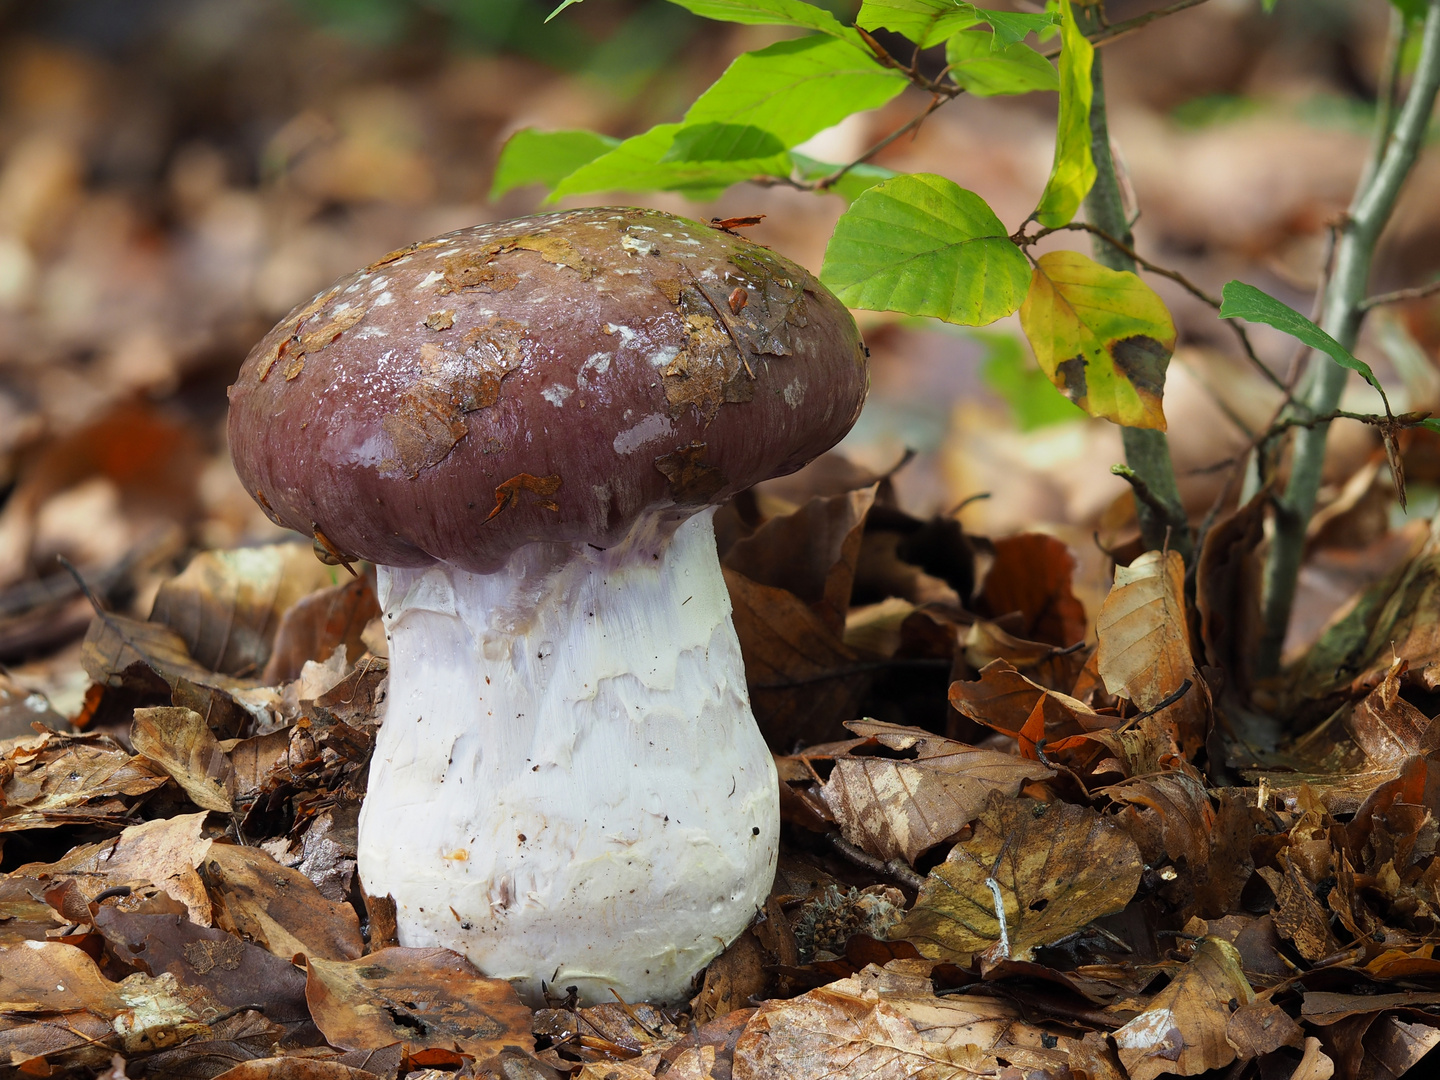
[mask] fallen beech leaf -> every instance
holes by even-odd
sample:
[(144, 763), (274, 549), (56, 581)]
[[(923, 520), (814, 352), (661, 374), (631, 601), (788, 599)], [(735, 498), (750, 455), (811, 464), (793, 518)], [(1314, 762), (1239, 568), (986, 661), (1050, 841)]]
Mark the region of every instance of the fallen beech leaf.
[(1149, 1080), (1167, 1073), (1189, 1076), (1225, 1066), (1236, 1058), (1236, 1049), (1225, 1038), (1231, 1015), (1230, 1001), (1244, 1006), (1255, 998), (1241, 967), (1239, 954), (1231, 944), (1209, 936), (1201, 941), (1192, 958), (1178, 971), (1172, 981), (1152, 998), (1146, 1009), (1112, 1034), (1120, 1059), (1132, 1080)]
[(5, 777), (0, 793), (0, 833), (52, 827), (69, 824), (120, 825), (129, 819), (133, 800), (165, 784), (166, 777), (143, 759), (131, 756), (105, 735), (46, 732), (15, 741), (0, 761), (0, 777)]
[(306, 994), (314, 1021), (331, 1044), (346, 1049), (376, 1049), (399, 1041), (409, 1047), (458, 1047), (482, 1060), (510, 1045), (532, 1050), (531, 1013), (507, 981), (483, 977), (466, 959), (446, 949), (391, 948), (351, 961), (309, 960)]
[(349, 903), (326, 900), (303, 872), (282, 866), (260, 848), (215, 843), (202, 864), (204, 877), (211, 888), (218, 925), (231, 928), (285, 959), (300, 953), (323, 960), (349, 960), (363, 955), (364, 948), (357, 914)]
[(298, 678), (306, 661), (325, 661), (340, 644), (346, 646), (346, 664), (354, 664), (365, 650), (362, 635), (369, 621), (381, 614), (374, 590), (366, 576), (361, 577), (319, 590), (301, 598), (282, 614), (261, 679), (266, 685), (278, 685)]
[(21, 1076), (53, 1076), (52, 1069), (74, 1071), (99, 1069), (109, 1062), (119, 1040), (109, 1021), (84, 1010), (43, 1016), (33, 1019), (27, 1016), (0, 1016), (0, 1061), (12, 1064)]
[[(1189, 868), (1196, 870), (1207, 865), (1215, 816), (1202, 776), (1182, 759), (1170, 769), (1147, 776), (1137, 777), (1097, 791), (1126, 806), (1129, 813), (1143, 821), (1153, 816), (1160, 843), (1157, 850), (1141, 842), (1141, 851), (1148, 864), (1156, 865), (1165, 858), (1175, 861), (1183, 859)], [(1138, 830), (1132, 829), (1131, 833), (1139, 842)]]
[(30, 863), (15, 870), (17, 876), (44, 877), (74, 877), (89, 897), (116, 885), (153, 883), (187, 908), (193, 921), (209, 926), (212, 911), (202, 882), (196, 871), (213, 841), (200, 838), (207, 812), (154, 820), (127, 828), (115, 839), (74, 848), (60, 860), (48, 864)]
[(1283, 1046), (1301, 1047), (1304, 1039), (1303, 1030), (1283, 1009), (1267, 1000), (1257, 1000), (1242, 1005), (1229, 1017), (1224, 1034), (1227, 1042), (1235, 1049), (1238, 1058), (1243, 1061), (1276, 1051)]
[(305, 975), (288, 962), (227, 931), (198, 925), (183, 916), (124, 911), (105, 903), (96, 915), (96, 928), (105, 936), (114, 955), (157, 976), (168, 973), (182, 986), (203, 990), (224, 1010), (258, 1005), (268, 1020), (294, 1035), (315, 1037), (305, 1003)]
[(168, 708), (135, 709), (131, 735), (132, 743), (138, 752), (151, 760), (179, 784), (195, 805), (203, 809), (224, 812), (232, 812), (231, 790), (233, 786), (230, 763), (221, 750), (214, 735), (200, 714), (188, 708)]
[(124, 672), (138, 662), (154, 671), (172, 687), (182, 679), (203, 687), (242, 689), (252, 687), (253, 683), (212, 672), (191, 658), (184, 639), (170, 628), (158, 623), (144, 622), (107, 612), (96, 616), (91, 622), (81, 649), (80, 660), (90, 678), (103, 686), (120, 687), (124, 682)]
[(1006, 1001), (982, 996), (936, 998), (929, 978), (891, 969), (916, 962), (898, 961), (882, 969), (871, 966), (856, 976), (838, 981), (791, 1000), (765, 1002), (749, 1020), (734, 1050), (734, 1076), (746, 1080), (807, 1080), (846, 1076), (893, 1080), (909, 1077), (959, 1078), (1002, 1073), (998, 1057), (1023, 1070), (1059, 1073), (1066, 1061), (1043, 1031), (1023, 1021), (1017, 1008)]
[(1013, 612), (1021, 613), (1022, 620), (1017, 632), (1020, 637), (1062, 648), (1084, 640), (1088, 626), (1084, 607), (1072, 592), (1070, 584), (1077, 564), (1067, 545), (1055, 537), (1037, 533), (1026, 533), (993, 541), (994, 558), (981, 592), (985, 612), (995, 619)]
[(957, 844), (943, 863), (930, 872), (911, 911), (889, 935), (894, 940), (910, 940), (924, 956), (963, 963), (1000, 942), (1003, 930), (996, 916), (995, 895), (987, 881), (994, 881), (1002, 900), (1009, 951), (999, 959), (1030, 959), (1035, 948), (1057, 941), (1095, 919), (1124, 908), (1137, 889), (1143, 867), (1135, 842), (1093, 810), (1063, 803), (1049, 804), (992, 793), (970, 840)]
[[(243, 1010), (237, 1014), (210, 1024), (208, 1036), (199, 1036), (177, 1047), (147, 1056), (144, 1066), (148, 1075), (160, 1077), (211, 1077), (248, 1060), (267, 1058), (285, 1034), (285, 1029), (257, 1011)], [(111, 1080), (102, 1074), (100, 1080)]]
[(948, 839), (981, 813), (991, 790), (1015, 797), (1026, 781), (1052, 778), (1053, 771), (1037, 762), (996, 751), (976, 748), (922, 730), (864, 720), (848, 722), (845, 727), (894, 751), (917, 751), (913, 760), (847, 754), (836, 757), (831, 774), (820, 792), (847, 840), (883, 860), (900, 857), (913, 864), (922, 852)]
[(53, 910), (43, 899), (46, 883), (23, 877), (11, 875), (0, 878), (0, 949), (7, 949), (28, 940), (45, 941), (47, 931), (54, 929)]
[(1101, 731), (1120, 722), (1116, 717), (1101, 717), (1079, 700), (1043, 687), (1029, 679), (1004, 660), (994, 660), (981, 669), (979, 681), (955, 681), (949, 688), (950, 702), (957, 711), (976, 722), (1015, 737), (1022, 753), (1029, 758), (1037, 758), (1037, 743), (1041, 739), (1051, 742), (1094, 731)]
[(191, 657), (208, 670), (233, 675), (254, 676), (264, 668), (283, 613), (306, 595), (336, 583), (336, 572), (317, 561), (309, 545), (290, 542), (222, 551), (204, 551), (194, 557), (181, 574), (163, 583), (156, 597), (149, 621), (172, 628), (184, 642)]
[(1400, 678), (1405, 668), (1405, 662), (1397, 658), (1392, 663), (1380, 683), (1351, 711), (1349, 729), (1357, 744), (1374, 765), (1385, 768), (1397, 768), (1410, 758), (1433, 747), (1434, 737), (1429, 735), (1432, 720), (1400, 695)]
[(812, 744), (834, 737), (842, 721), (855, 718), (873, 675), (858, 652), (850, 648), (808, 604), (788, 590), (759, 584), (730, 569), (723, 570), (733, 609), (733, 618), (743, 654), (752, 707), (761, 730), (772, 749), (787, 750), (798, 743)]
[(115, 991), (115, 985), (101, 973), (94, 960), (83, 950), (71, 945), (44, 941), (25, 941), (0, 955), (0, 1012), (47, 1013), (85, 1010), (107, 1019), (112, 1018), (125, 1006)]
[(375, 1074), (337, 1061), (284, 1056), (280, 1057), (259, 1057), (241, 1063), (215, 1076), (211, 1080), (375, 1080)]
[(843, 632), (867, 515), (874, 504), (878, 483), (862, 489), (824, 498), (812, 498), (792, 514), (771, 518), (749, 536), (735, 542), (725, 556), (724, 566), (759, 584), (786, 589), (807, 603), (835, 634)]
[(1188, 679), (1195, 679), (1184, 599), (1184, 563), (1177, 552), (1145, 552), (1128, 567), (1116, 567), (1114, 584), (1097, 619), (1098, 665), (1108, 693), (1126, 697), (1142, 709), (1151, 709)]

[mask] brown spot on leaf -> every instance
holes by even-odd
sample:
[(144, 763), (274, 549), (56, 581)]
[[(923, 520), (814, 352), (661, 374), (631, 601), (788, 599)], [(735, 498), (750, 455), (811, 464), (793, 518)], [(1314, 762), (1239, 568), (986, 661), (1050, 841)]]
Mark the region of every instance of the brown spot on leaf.
[(1077, 404), (1083, 403), (1088, 393), (1086, 374), (1086, 362), (1083, 355), (1078, 355), (1057, 364), (1057, 373), (1063, 381), (1062, 390), (1069, 399)]
[(1132, 383), (1142, 396), (1158, 398), (1163, 394), (1166, 370), (1172, 351), (1164, 343), (1145, 335), (1135, 335), (1106, 343), (1117, 371)]
[(486, 517), (486, 522), (518, 502), (522, 492), (527, 490), (540, 497), (539, 504), (542, 508), (558, 512), (558, 504), (549, 498), (558, 490), (562, 482), (560, 476), (556, 475), (537, 477), (527, 473), (521, 473), (504, 482), (495, 489), (496, 505)]
[(382, 474), (389, 475), (399, 472), (412, 478), (443, 460), (468, 430), (465, 414), (493, 405), (498, 398), (502, 380), (520, 365), (522, 359), (523, 325), (513, 320), (498, 318), (465, 332), (461, 353), (432, 342), (422, 345), (419, 356), (420, 372), (411, 387), (401, 397), (393, 414), (386, 417), (382, 424), (395, 449), (396, 459), (382, 462)]
[(444, 331), (453, 327), (455, 319), (455, 312), (452, 308), (430, 313), (424, 321), (426, 327), (434, 331)]
[(655, 466), (668, 480), (671, 494), (678, 505), (704, 505), (728, 484), (728, 479), (718, 467), (702, 462), (708, 444), (697, 441), (655, 459)]

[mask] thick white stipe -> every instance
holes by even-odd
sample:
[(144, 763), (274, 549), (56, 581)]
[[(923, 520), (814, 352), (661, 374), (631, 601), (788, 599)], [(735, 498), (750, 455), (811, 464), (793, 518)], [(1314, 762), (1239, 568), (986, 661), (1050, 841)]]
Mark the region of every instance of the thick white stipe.
[(559, 992), (576, 985), (583, 1001), (611, 1000), (610, 987), (629, 1001), (677, 1002), (687, 996), (693, 975), (744, 929), (769, 892), (776, 864), (779, 820), (775, 766), (749, 709), (743, 666), (707, 509), (670, 532), (657, 517), (641, 521), (622, 544), (602, 552), (587, 545), (532, 544), (518, 551), (502, 571), (483, 576), (440, 565), (423, 570), (379, 568), (379, 595), (390, 640), (390, 692), (359, 824), (359, 871), (367, 893), (396, 899), (401, 945), (450, 947), (467, 955), (486, 974), (511, 980), (530, 1002), (539, 1001), (541, 980)]

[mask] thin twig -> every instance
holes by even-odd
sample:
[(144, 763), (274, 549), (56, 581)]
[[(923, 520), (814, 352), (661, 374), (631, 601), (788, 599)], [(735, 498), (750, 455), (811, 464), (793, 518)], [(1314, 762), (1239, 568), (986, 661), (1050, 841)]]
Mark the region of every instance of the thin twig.
[(1143, 503), (1159, 516), (1165, 508), (1163, 503), (1157, 498), (1145, 480), (1136, 473), (1134, 469), (1125, 464), (1116, 464), (1111, 467), (1111, 473), (1123, 479), (1131, 485), (1136, 499)]
[(1361, 311), (1367, 311), (1374, 307), (1420, 299), (1440, 292), (1440, 280), (1425, 285), (1402, 289), (1378, 295), (1364, 299), (1358, 305)]
[(875, 873), (884, 875), (917, 892), (924, 885), (924, 879), (906, 864), (897, 859), (885, 861), (870, 855), (844, 839), (839, 833), (830, 833), (826, 835), (827, 841), (843, 856), (849, 861)]

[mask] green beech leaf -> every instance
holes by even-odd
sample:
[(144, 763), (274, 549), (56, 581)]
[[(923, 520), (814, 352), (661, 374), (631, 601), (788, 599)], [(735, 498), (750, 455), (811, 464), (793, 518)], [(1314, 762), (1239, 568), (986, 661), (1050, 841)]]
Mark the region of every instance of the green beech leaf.
[(994, 31), (994, 44), (997, 49), (1016, 43), (1032, 32), (1040, 31), (1056, 22), (1056, 17), (1048, 13), (1018, 13), (990, 10), (954, 0), (864, 0), (855, 24), (867, 30), (883, 28), (902, 34), (923, 48), (943, 42), (954, 33), (982, 22), (989, 23)]
[(1059, 89), (1059, 78), (1050, 61), (1026, 44), (1016, 43), (994, 50), (995, 34), (989, 31), (963, 30), (951, 36), (946, 45), (947, 61), (951, 67), (950, 76), (956, 83), (977, 96), (989, 96), (1024, 93)]
[(1238, 280), (1233, 280), (1223, 285), (1220, 318), (1240, 318), (1247, 321), (1267, 324), (1328, 355), (1338, 364), (1359, 374), (1379, 392), (1388, 414), (1391, 408), (1384, 391), (1369, 365), (1359, 360), (1326, 332), (1304, 315), (1259, 289)]
[(787, 148), (798, 144), (855, 112), (878, 107), (891, 100), (909, 84), (904, 75), (882, 66), (866, 51), (845, 42), (819, 35), (781, 42), (738, 57), (711, 87), (698, 98), (684, 116), (685, 127), (700, 124), (748, 125), (773, 134)]
[(1028, 265), (998, 218), (979, 196), (936, 174), (904, 174), (865, 190), (838, 221), (825, 255), (820, 279), (851, 307), (932, 316), (963, 325), (985, 325), (1014, 312), (1025, 292)]
[(1060, 95), (1055, 154), (1051, 174), (1034, 216), (1043, 226), (1052, 228), (1069, 224), (1094, 182), (1096, 171), (1092, 157), (1089, 118), (1092, 96), (1091, 72), (1094, 48), (1077, 27), (1069, 0), (1061, 0), (1061, 30), (1062, 48), (1059, 67)]
[[(898, 173), (884, 167), (867, 163), (862, 163), (852, 167), (837, 181), (826, 190), (851, 202), (868, 189), (886, 180), (894, 178)], [(842, 166), (819, 161), (797, 152), (792, 152), (791, 158), (800, 179), (810, 181), (820, 179), (836, 172)]]
[(983, 18), (972, 5), (951, 0), (864, 0), (856, 19), (856, 25), (868, 31), (884, 28), (903, 35), (923, 48), (938, 44), (957, 31), (975, 25)]
[(607, 153), (584, 165), (564, 178), (551, 193), (550, 202), (566, 195), (596, 191), (678, 190), (698, 200), (713, 197), (729, 185), (759, 175), (788, 176), (791, 166), (789, 155), (783, 153), (764, 158), (727, 161), (691, 162), (662, 161), (682, 125), (672, 123), (657, 125), (646, 132), (626, 140)]
[(1176, 330), (1162, 299), (1133, 273), (1111, 270), (1076, 252), (1055, 250), (1039, 257), (1020, 314), (1021, 325), (1043, 370), (1063, 393), (1088, 413), (1128, 427), (1166, 429), (1162, 400), (1166, 368), (1175, 344)]
[(752, 25), (785, 25), (812, 30), (859, 45), (864, 43), (853, 28), (841, 24), (829, 11), (801, 0), (670, 0), (674, 3), (700, 16), (716, 20)]
[(711, 123), (685, 124), (677, 131), (670, 147), (661, 157), (661, 162), (692, 162), (744, 160), (772, 156), (783, 152), (786, 148), (783, 142), (774, 134), (761, 128), (746, 124)]
[(591, 131), (575, 130), (544, 132), (531, 128), (519, 130), (506, 141), (497, 163), (489, 197), (493, 200), (515, 188), (537, 183), (552, 188), (566, 176), (619, 145), (620, 140)]
[(1019, 42), (1032, 31), (1038, 33), (1057, 23), (1059, 19), (1052, 13), (1018, 13), (975, 8), (981, 20), (990, 24), (995, 36), (993, 48), (1000, 49)]

